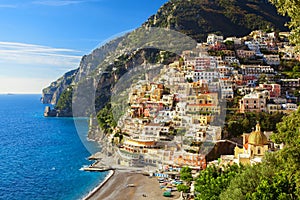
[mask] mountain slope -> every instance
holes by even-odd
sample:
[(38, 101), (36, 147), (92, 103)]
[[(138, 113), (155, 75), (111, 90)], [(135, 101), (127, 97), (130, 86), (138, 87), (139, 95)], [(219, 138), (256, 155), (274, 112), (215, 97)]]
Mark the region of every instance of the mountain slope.
[(288, 18), (280, 16), (277, 13), (276, 8), (266, 1), (256, 0), (185, 0), (187, 1), (179, 0), (172, 0), (161, 7), (156, 14), (150, 17), (142, 26), (149, 27), (167, 27), (181, 32), (195, 39), (199, 42), (204, 41), (208, 33), (220, 33), (225, 36), (243, 36), (249, 34), (252, 30), (261, 29), (288, 30), (284, 25), (287, 22)]

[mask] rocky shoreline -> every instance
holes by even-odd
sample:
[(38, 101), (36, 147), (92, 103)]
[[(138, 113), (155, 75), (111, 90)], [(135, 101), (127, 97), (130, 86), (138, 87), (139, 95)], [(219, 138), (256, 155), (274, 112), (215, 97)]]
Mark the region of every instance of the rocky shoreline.
[(54, 109), (56, 108), (51, 108), (50, 106), (46, 106), (44, 112), (44, 117), (73, 117), (72, 113), (70, 112), (66, 112), (58, 110)]

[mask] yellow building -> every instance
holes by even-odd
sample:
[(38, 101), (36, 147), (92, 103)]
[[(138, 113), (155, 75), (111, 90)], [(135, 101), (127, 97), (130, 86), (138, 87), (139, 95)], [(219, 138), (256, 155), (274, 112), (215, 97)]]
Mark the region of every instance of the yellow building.
[(148, 149), (155, 148), (156, 146), (156, 142), (153, 140), (147, 140), (137, 139), (125, 138), (124, 144), (122, 149), (128, 152), (135, 153), (147, 153), (148, 151)]
[(269, 149), (268, 144), (270, 143), (265, 135), (261, 130), (261, 128), (259, 124), (257, 124), (256, 127), (255, 131), (254, 131), (249, 134), (244, 134), (243, 137), (243, 148), (235, 147), (235, 159), (237, 159), (237, 163), (248, 164), (252, 164), (260, 162), (262, 158)]

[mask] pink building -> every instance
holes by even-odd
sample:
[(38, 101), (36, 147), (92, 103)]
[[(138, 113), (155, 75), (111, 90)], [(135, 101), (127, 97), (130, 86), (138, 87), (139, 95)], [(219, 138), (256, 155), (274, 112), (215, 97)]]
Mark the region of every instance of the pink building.
[(260, 83), (259, 88), (262, 89), (268, 90), (271, 98), (275, 98), (280, 96), (281, 94), (281, 86), (278, 84), (261, 84)]
[(267, 92), (258, 92), (256, 93), (251, 93), (244, 96), (239, 102), (239, 109), (240, 113), (251, 112), (266, 112), (267, 110), (267, 102), (268, 94), (265, 93)]

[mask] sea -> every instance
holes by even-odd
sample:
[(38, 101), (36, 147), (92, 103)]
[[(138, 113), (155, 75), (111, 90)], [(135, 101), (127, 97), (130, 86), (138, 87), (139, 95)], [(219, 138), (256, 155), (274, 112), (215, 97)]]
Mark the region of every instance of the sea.
[[(97, 143), (89, 141), (82, 142), (81, 138), (86, 138), (88, 127), (88, 123), (87, 119), (75, 119), (79, 121), (75, 127), (73, 118), (44, 118), (43, 113), (45, 106), (40, 101), (40, 95), (0, 95), (0, 199), (7, 200), (69, 200), (80, 199), (85, 196), (104, 179), (107, 173), (93, 172), (85, 172), (81, 168), (92, 163), (86, 158), (99, 149)], [(89, 150), (94, 152), (89, 152), (83, 144), (89, 145)]]

